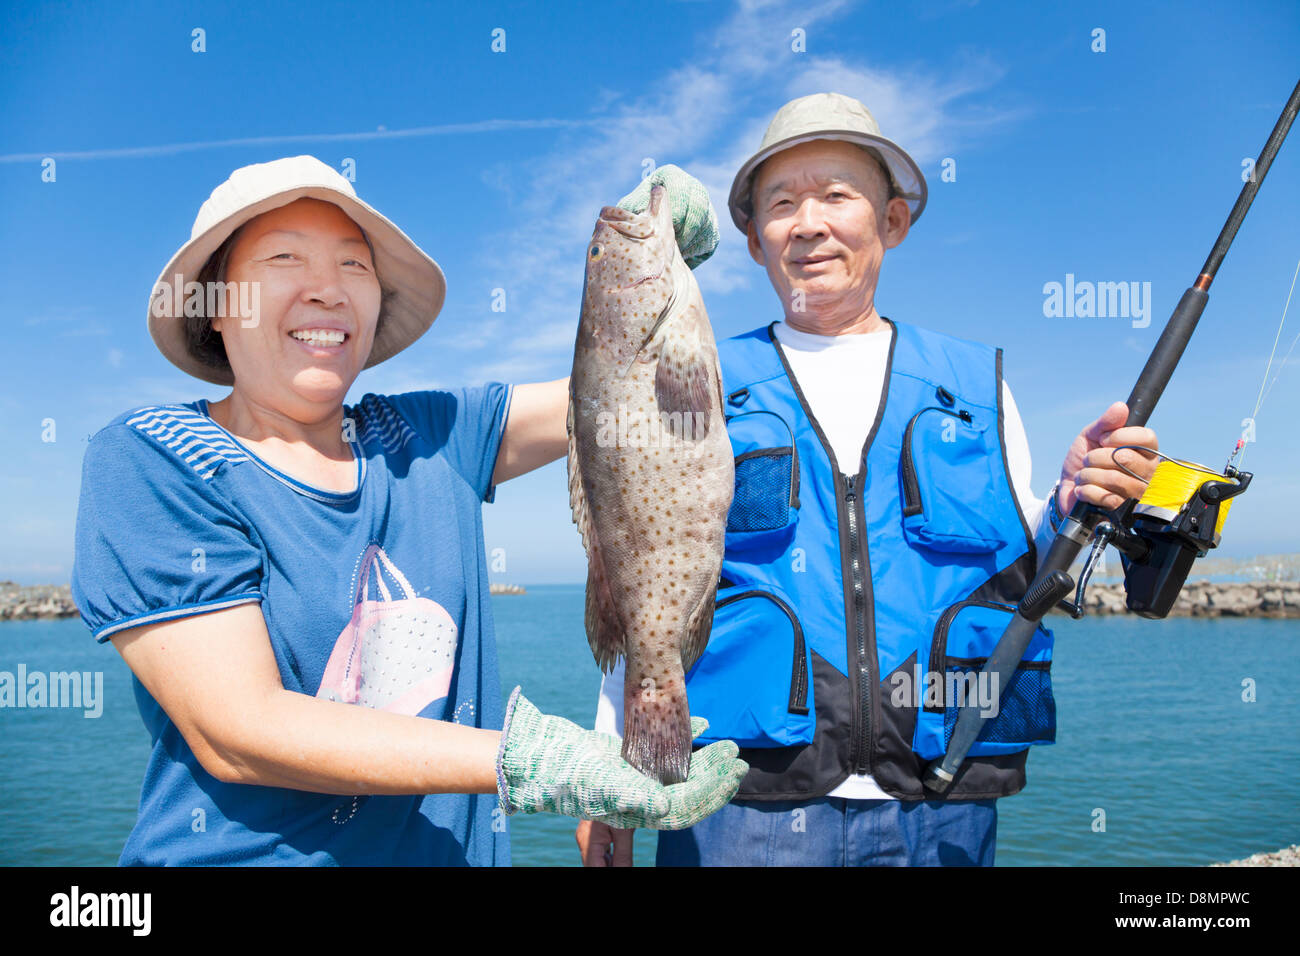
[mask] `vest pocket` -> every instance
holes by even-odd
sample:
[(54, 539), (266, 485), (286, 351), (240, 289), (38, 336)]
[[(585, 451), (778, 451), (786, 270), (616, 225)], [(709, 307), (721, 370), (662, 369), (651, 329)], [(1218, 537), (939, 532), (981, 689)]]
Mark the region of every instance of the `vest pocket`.
[(728, 552), (773, 559), (787, 548), (794, 538), (799, 502), (799, 459), (789, 424), (774, 412), (757, 410), (732, 416), (727, 419), (734, 455), (735, 485), (726, 528), (725, 547)]
[(919, 410), (909, 421), (904, 432), (900, 463), (900, 486), (904, 533), (912, 546), (948, 552), (982, 553), (996, 550), (1009, 543), (985, 514), (999, 489), (994, 480), (991, 450), (986, 446), (985, 433), (991, 424), (967, 410), (932, 406)]
[(793, 528), (797, 501), (795, 485), (797, 473), (795, 452), (792, 446), (750, 450), (735, 457), (735, 489), (726, 528), (729, 537), (748, 534), (778, 532)]
[(1013, 753), (1034, 744), (1054, 743), (1056, 722), (1050, 674), (1054, 634), (1040, 624), (1004, 694), (981, 670), (1015, 611), (1013, 606), (985, 601), (963, 601), (948, 608), (937, 623), (931, 644), (927, 672), (918, 676), (920, 703), (914, 748), (923, 759), (932, 759), (945, 753), (962, 707), (973, 702), (992, 714), (968, 754), (975, 756)]
[(777, 590), (741, 584), (718, 591), (711, 634), (705, 650), (685, 679), (691, 714), (708, 719), (710, 727), (696, 742), (696, 746), (724, 739), (734, 740), (742, 747), (783, 747), (811, 743), (815, 725), (809, 654), (801, 626), (788, 600)]

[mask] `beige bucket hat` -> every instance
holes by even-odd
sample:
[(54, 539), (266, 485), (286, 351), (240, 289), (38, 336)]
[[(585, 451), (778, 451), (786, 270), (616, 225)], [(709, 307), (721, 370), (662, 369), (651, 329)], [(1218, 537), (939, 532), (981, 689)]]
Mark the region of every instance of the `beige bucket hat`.
[(845, 95), (831, 92), (814, 94), (792, 100), (783, 105), (767, 128), (758, 151), (742, 165), (733, 182), (728, 203), (733, 221), (742, 232), (746, 232), (752, 213), (750, 198), (752, 179), (759, 165), (779, 151), (816, 139), (843, 140), (869, 148), (877, 154), (889, 173), (894, 195), (905, 199), (911, 211), (911, 223), (916, 222), (925, 206), (928, 192), (925, 179), (918, 166), (908, 153), (880, 134), (878, 125), (868, 110), (860, 101)]
[(365, 232), (374, 249), (376, 271), (384, 287), (393, 293), (384, 303), (384, 316), (365, 367), (369, 368), (391, 357), (417, 340), (431, 326), (445, 299), (445, 277), (439, 266), (393, 223), (357, 197), (350, 181), (314, 156), (304, 155), (241, 167), (213, 191), (198, 212), (189, 239), (163, 269), (151, 292), (147, 315), (150, 334), (163, 355), (177, 367), (199, 379), (219, 385), (231, 385), (235, 379), (229, 369), (214, 368), (195, 357), (188, 346), (184, 319), (158, 300), (195, 279), (213, 252), (239, 227), (260, 214), (302, 198), (315, 198), (336, 204)]

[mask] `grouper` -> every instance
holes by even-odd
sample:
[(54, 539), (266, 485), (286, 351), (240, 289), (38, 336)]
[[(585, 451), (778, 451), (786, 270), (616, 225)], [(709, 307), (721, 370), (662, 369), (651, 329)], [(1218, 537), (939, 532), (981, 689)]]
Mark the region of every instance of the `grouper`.
[(710, 633), (734, 478), (732, 450), (725, 426), (716, 345), (696, 280), (679, 253), (664, 187), (655, 185), (645, 212), (634, 214), (613, 206), (602, 208), (586, 253), (585, 285), (571, 377), (568, 419), (568, 479), (572, 511), (589, 559), (584, 626), (595, 660), (606, 674), (625, 656), (623, 758), (643, 773), (669, 785), (687, 779), (692, 741), (685, 677), (704, 650)]

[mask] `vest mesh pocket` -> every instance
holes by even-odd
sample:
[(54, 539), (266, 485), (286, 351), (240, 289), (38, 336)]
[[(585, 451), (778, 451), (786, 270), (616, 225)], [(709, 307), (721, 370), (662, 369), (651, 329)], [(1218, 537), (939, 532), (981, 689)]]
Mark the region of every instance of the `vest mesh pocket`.
[[(1015, 671), (1005, 692), (1002, 696), (997, 714), (985, 722), (976, 742), (998, 744), (1026, 744), (1054, 742), (1056, 722), (1055, 705), (1051, 690), (1050, 670), (1035, 661), (1022, 665)], [(944, 747), (950, 742), (961, 709), (955, 702), (949, 702), (944, 713)], [(964, 662), (948, 666), (949, 673), (961, 674), (978, 672), (985, 662), (971, 663)]]
[(970, 704), (989, 714), (969, 752), (972, 757), (1012, 753), (1034, 745), (1055, 743), (1056, 711), (1050, 674), (1054, 636), (1041, 623), (1005, 688), (994, 687), (991, 676), (979, 674), (1016, 611), (1013, 605), (967, 598), (947, 608), (936, 623), (928, 645), (919, 648), (925, 671), (915, 679), (925, 682), (917, 716), (913, 749), (925, 761), (945, 753), (961, 710)]
[(735, 461), (735, 490), (727, 524), (727, 532), (749, 532), (779, 530), (791, 523), (792, 448), (759, 449), (742, 455)]

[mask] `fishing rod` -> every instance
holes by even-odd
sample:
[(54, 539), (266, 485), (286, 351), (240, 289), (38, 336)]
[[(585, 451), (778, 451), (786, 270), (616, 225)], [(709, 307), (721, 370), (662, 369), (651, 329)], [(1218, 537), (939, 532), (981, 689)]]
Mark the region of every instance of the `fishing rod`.
[[(1003, 695), (1043, 617), (1058, 604), (1076, 619), (1084, 615), (1083, 595), (1092, 570), (1109, 544), (1119, 549), (1125, 570), (1126, 606), (1146, 618), (1164, 618), (1172, 607), (1195, 560), (1217, 545), (1231, 499), (1245, 491), (1253, 475), (1228, 465), (1223, 473), (1163, 456), (1141, 499), (1129, 498), (1112, 512), (1078, 498), (1066, 516), (1023, 599), (981, 671)], [(1300, 107), (1300, 87), (1297, 83), (1194, 283), (1182, 295), (1129, 395), (1126, 426), (1145, 426), (1174, 371), (1207, 304), (1209, 288)], [(926, 788), (941, 795), (950, 788), (965, 757), (983, 729), (991, 710), (977, 701), (962, 706), (944, 756), (931, 762), (922, 777)], [(1074, 602), (1063, 599), (1076, 586), (1068, 571), (1080, 551), (1091, 543), (1093, 548), (1082, 570)]]

